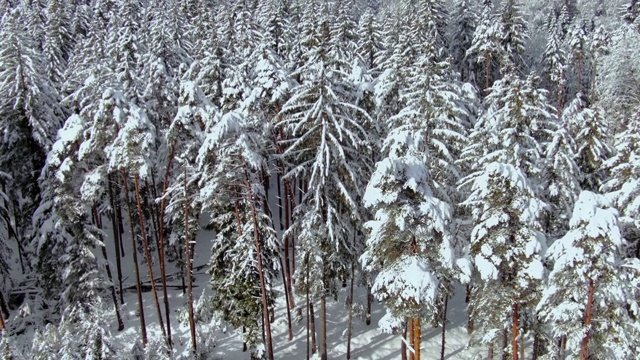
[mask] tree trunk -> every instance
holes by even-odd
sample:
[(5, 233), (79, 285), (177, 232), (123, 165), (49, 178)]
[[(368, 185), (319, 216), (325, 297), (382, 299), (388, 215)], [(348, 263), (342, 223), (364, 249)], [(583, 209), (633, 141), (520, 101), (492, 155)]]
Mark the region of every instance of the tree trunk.
[(589, 339), (591, 331), (591, 326), (593, 311), (593, 301), (595, 289), (593, 279), (589, 278), (588, 285), (588, 292), (587, 303), (585, 313), (584, 325), (588, 329), (581, 343), (581, 354), (580, 356), (581, 360), (587, 360), (589, 356), (589, 351), (588, 347)]
[(111, 209), (110, 216), (111, 221), (114, 240), (114, 245), (116, 257), (116, 264), (118, 283), (120, 302), (121, 304), (124, 303), (123, 288), (122, 272), (121, 263), (121, 250), (120, 246), (121, 242), (121, 235), (118, 227), (118, 223), (116, 217), (115, 199), (114, 196), (112, 180), (113, 176), (109, 174), (108, 179), (108, 192)]
[[(310, 311), (311, 307), (310, 306), (309, 287), (307, 286), (305, 290), (306, 296), (306, 328), (307, 334), (306, 332), (307, 350), (307, 360), (309, 360), (310, 356), (310, 320), (311, 316)], [(309, 276), (309, 257), (307, 254), (306, 259), (306, 277), (308, 280)]]
[(577, 57), (577, 93), (581, 93), (582, 91), (582, 55), (580, 52)]
[(136, 200), (138, 211), (138, 215), (139, 223), (143, 244), (144, 253), (147, 264), (148, 273), (149, 273), (150, 282), (153, 294), (154, 302), (157, 312), (159, 324), (161, 328), (162, 334), (168, 346), (170, 345), (166, 333), (161, 309), (159, 302), (157, 290), (154, 279), (151, 256), (144, 222), (144, 214), (142, 208), (139, 186), (139, 181), (138, 174), (134, 174), (134, 184)]
[(442, 330), (441, 351), (441, 360), (445, 360), (445, 356), (446, 326), (447, 320), (448, 300), (449, 296), (445, 294), (444, 304), (442, 324)]
[[(116, 316), (116, 318), (118, 325), (118, 331), (122, 331), (124, 328), (124, 324), (120, 312), (115, 286), (113, 280), (111, 269), (109, 264), (107, 252), (105, 243), (102, 234), (100, 234), (99, 238), (102, 244), (101, 249), (102, 254), (105, 260), (105, 267), (107, 274), (109, 280), (111, 284), (110, 288)], [(99, 214), (98, 213), (95, 203), (92, 208), (92, 213), (95, 225), (98, 229), (102, 230), (102, 222)]]
[(366, 325), (370, 325), (371, 323), (371, 310), (373, 297), (372, 292), (370, 281), (367, 281), (367, 299), (366, 320)]
[(0, 312), (4, 315), (5, 319), (8, 319), (10, 315), (8, 307), (6, 302), (4, 298), (2, 293), (0, 291)]
[(490, 345), (489, 343), (487, 358), (489, 360), (493, 360), (494, 356), (494, 346), (492, 342)]
[(518, 347), (518, 339), (519, 323), (518, 304), (517, 302), (512, 305), (512, 344), (513, 360), (518, 360), (518, 354), (519, 356)]
[(469, 284), (467, 287), (465, 302), (469, 304), (467, 312), (468, 312), (467, 332), (468, 334), (472, 334), (474, 330), (473, 308), (471, 304), (470, 304), (472, 296), (473, 296), (473, 287)]
[(169, 180), (170, 171), (173, 163), (175, 152), (175, 144), (172, 144), (167, 166), (164, 178), (162, 194), (162, 199), (160, 203), (158, 222), (158, 244), (157, 244), (159, 256), (161, 279), (163, 290), (163, 300), (167, 325), (167, 337), (169, 341), (169, 348), (172, 349), (172, 337), (170, 317), (170, 309), (167, 288), (166, 274), (165, 257), (164, 221), (164, 217), (166, 206), (166, 196)]
[(315, 321), (315, 315), (314, 306), (313, 302), (310, 302), (309, 304), (311, 335), (311, 345), (312, 347), (311, 351), (314, 355), (317, 351), (316, 330)]
[(417, 318), (414, 321), (414, 342), (415, 358), (416, 360), (420, 360), (421, 354), (421, 325), (420, 320), (421, 319)]
[[(288, 333), (290, 342), (293, 339), (292, 321), (291, 314), (291, 310), (289, 302), (289, 295), (287, 286), (284, 286), (285, 294), (286, 305), (287, 315)], [(284, 271), (284, 267), (282, 263), (282, 258), (279, 259), (280, 262), (282, 275), (283, 279), (286, 279)]]
[(320, 335), (321, 349), (321, 360), (328, 360), (327, 351), (327, 341), (326, 337), (327, 331), (326, 306), (326, 295), (324, 291), (320, 299), (321, 313), (321, 331)]
[(503, 330), (502, 335), (502, 360), (508, 360), (509, 356), (507, 347), (509, 342), (508, 339), (508, 335), (507, 330)]
[(121, 173), (124, 188), (127, 206), (127, 210), (131, 232), (132, 252), (132, 256), (136, 280), (136, 285), (138, 305), (138, 310), (140, 318), (141, 332), (143, 348), (147, 346), (147, 336), (143, 302), (141, 289), (140, 274), (138, 263), (136, 242), (131, 203), (129, 197), (129, 193), (126, 175), (125, 171), (123, 169)]
[(410, 319), (409, 322), (409, 347), (410, 345), (409, 354), (409, 359), (412, 360), (416, 360), (415, 355), (415, 335), (414, 337), (415, 330), (415, 326), (414, 319)]
[(192, 280), (192, 270), (191, 249), (191, 245), (189, 229), (189, 205), (187, 187), (187, 169), (185, 165), (184, 174), (184, 214), (185, 240), (184, 244), (186, 253), (187, 263), (186, 267), (187, 289), (187, 299), (189, 323), (192, 347), (192, 352), (195, 358), (197, 352), (197, 346), (195, 326), (193, 303)]
[(249, 198), (249, 202), (251, 206), (252, 215), (254, 227), (254, 239), (257, 257), (257, 263), (261, 289), (264, 330), (266, 334), (267, 356), (269, 360), (274, 360), (270, 323), (268, 316), (269, 313), (267, 300), (266, 285), (263, 268), (262, 253), (260, 244), (258, 224), (257, 213), (255, 205), (255, 201), (248, 172), (245, 164), (243, 162), (244, 173), (245, 171), (245, 177)]
[[(122, 207), (121, 201), (119, 201), (117, 197), (114, 197), (115, 212), (117, 220), (117, 224), (118, 224), (117, 228), (119, 232), (119, 242), (121, 257), (125, 257), (126, 256), (124, 243), (123, 236), (125, 232), (123, 219), (122, 212), (123, 212)], [(120, 186), (118, 178), (114, 173), (114, 194), (119, 194), (122, 188)], [(127, 197), (127, 203), (129, 200)], [(129, 204), (126, 205), (129, 206)]]
[(490, 87), (491, 67), (491, 58), (492, 58), (491, 54), (487, 51), (485, 54), (485, 97), (488, 92)]
[(404, 322), (403, 323), (403, 330), (401, 342), (401, 360), (407, 360), (407, 345), (406, 347), (407, 339), (407, 325), (406, 321)]
[(5, 328), (5, 323), (4, 318), (3, 311), (0, 311), (0, 337), (1, 339)]
[(354, 287), (355, 267), (354, 263), (352, 261), (351, 272), (351, 277), (349, 295), (349, 299), (347, 303), (348, 307), (348, 319), (347, 342), (347, 350), (346, 359), (350, 359), (351, 346), (352, 330), (353, 306)]

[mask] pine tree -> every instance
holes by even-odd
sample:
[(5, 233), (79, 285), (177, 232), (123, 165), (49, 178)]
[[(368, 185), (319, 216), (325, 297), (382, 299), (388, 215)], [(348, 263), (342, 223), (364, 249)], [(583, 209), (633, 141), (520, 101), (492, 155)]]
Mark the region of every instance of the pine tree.
[(609, 357), (632, 358), (638, 346), (638, 332), (640, 328), (635, 320), (637, 316), (637, 289), (633, 288), (634, 281), (628, 281), (637, 277), (638, 265), (637, 259), (630, 263), (624, 263), (623, 256), (625, 242), (621, 235), (618, 220), (618, 213), (602, 195), (584, 191), (580, 195), (573, 212), (569, 232), (548, 249), (547, 256), (553, 263), (553, 269), (549, 276), (549, 283), (537, 308), (542, 319), (551, 325), (551, 334), (555, 339), (566, 335), (567, 349), (571, 355), (583, 359)]

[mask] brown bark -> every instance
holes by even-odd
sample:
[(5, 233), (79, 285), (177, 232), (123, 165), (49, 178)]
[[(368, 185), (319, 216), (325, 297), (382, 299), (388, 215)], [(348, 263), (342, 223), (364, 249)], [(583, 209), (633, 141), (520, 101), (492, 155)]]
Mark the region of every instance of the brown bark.
[(467, 292), (465, 300), (467, 304), (468, 303), (469, 303), (468, 308), (468, 313), (467, 332), (468, 334), (472, 334), (474, 330), (474, 324), (473, 311), (474, 313), (473, 307), (470, 303), (473, 295), (472, 291), (473, 289), (471, 285), (467, 285)]
[(140, 273), (138, 264), (136, 240), (135, 235), (131, 203), (129, 197), (129, 193), (125, 169), (121, 171), (127, 206), (127, 210), (129, 221), (131, 234), (132, 248), (132, 256), (136, 280), (136, 285), (138, 305), (138, 310), (140, 318), (141, 334), (143, 347), (146, 347), (148, 341), (147, 338), (146, 326), (143, 303), (141, 290)]
[[(290, 298), (289, 299), (289, 306), (293, 309), (295, 305), (293, 297), (292, 284), (292, 274), (290, 258), (290, 240), (289, 236), (284, 236), (284, 244), (285, 266), (286, 277), (285, 278), (285, 287), (287, 287)], [(291, 212), (289, 197), (289, 186), (288, 181), (285, 180), (284, 185), (285, 193), (285, 217), (284, 221), (285, 225), (285, 231), (289, 229), (290, 225), (290, 210)]]
[(410, 347), (409, 352), (409, 359), (412, 360), (416, 360), (415, 355), (415, 338), (414, 334), (415, 330), (415, 326), (414, 319), (410, 319), (409, 322), (409, 343)]
[(509, 355), (507, 347), (509, 342), (507, 330), (503, 330), (502, 335), (502, 360), (508, 360), (509, 356)]
[(347, 302), (348, 306), (348, 319), (347, 342), (347, 354), (345, 358), (350, 359), (352, 331), (353, 309), (354, 284), (355, 271), (355, 267), (352, 261), (351, 272), (350, 288), (349, 295), (349, 301)]
[(447, 321), (448, 299), (448, 295), (445, 295), (444, 304), (442, 324), (441, 345), (441, 360), (445, 360), (445, 355), (446, 325)]
[(186, 267), (187, 289), (187, 299), (189, 323), (192, 347), (192, 352), (195, 356), (197, 353), (197, 344), (195, 328), (192, 285), (192, 269), (191, 244), (189, 230), (189, 205), (187, 189), (187, 169), (185, 165), (184, 178), (184, 216), (185, 238), (185, 243), (184, 243), (186, 254), (187, 263)]
[[(290, 342), (293, 339), (292, 321), (291, 314), (291, 310), (289, 302), (289, 297), (288, 290), (287, 286), (284, 286), (285, 293), (285, 297), (287, 304), (286, 303), (287, 316), (288, 332)], [(282, 258), (279, 259), (280, 262), (280, 266), (283, 279), (285, 279), (284, 267), (282, 263)]]
[(488, 348), (488, 352), (487, 359), (489, 360), (493, 360), (494, 356), (494, 345), (492, 344), (490, 344)]
[(144, 214), (142, 208), (141, 198), (139, 188), (139, 181), (138, 174), (134, 174), (134, 184), (136, 200), (138, 211), (139, 224), (143, 243), (143, 248), (150, 280), (151, 287), (153, 292), (154, 302), (157, 312), (159, 324), (161, 328), (162, 334), (168, 346), (169, 346), (169, 341), (166, 334), (161, 308), (159, 304), (158, 294), (154, 279), (151, 256), (144, 222)]
[(403, 324), (403, 330), (401, 342), (401, 360), (407, 360), (407, 348), (406, 344), (407, 342), (407, 324), (405, 321)]
[(581, 360), (587, 360), (589, 356), (589, 351), (588, 346), (591, 329), (590, 330), (592, 320), (593, 310), (593, 301), (595, 289), (593, 280), (590, 277), (588, 283), (587, 303), (585, 313), (584, 325), (588, 329), (581, 343)]
[(518, 348), (518, 338), (519, 324), (518, 303), (514, 303), (512, 307), (512, 344), (513, 360), (518, 360), (519, 355)]
[(245, 164), (243, 164), (247, 189), (251, 206), (254, 231), (254, 239), (257, 257), (257, 264), (261, 289), (262, 305), (264, 325), (264, 330), (266, 334), (267, 356), (269, 360), (274, 360), (272, 341), (270, 323), (268, 317), (269, 313), (267, 300), (266, 287), (263, 268), (262, 254), (259, 236), (257, 213), (255, 205), (255, 201), (248, 172)]
[(108, 177), (108, 192), (110, 204), (111, 208), (110, 217), (114, 239), (114, 245), (116, 257), (116, 266), (118, 282), (119, 293), (120, 299), (120, 303), (124, 303), (122, 274), (120, 245), (121, 243), (121, 235), (119, 230), (117, 221), (116, 216), (115, 201), (114, 197), (112, 181), (112, 177), (110, 174)]
[(320, 298), (321, 324), (320, 330), (321, 356), (321, 360), (327, 360), (327, 342), (326, 337), (327, 331), (326, 308), (326, 296), (324, 292)]
[(172, 337), (170, 317), (170, 309), (167, 290), (165, 256), (164, 222), (164, 217), (166, 206), (166, 196), (169, 180), (170, 171), (173, 163), (175, 152), (175, 144), (172, 144), (167, 166), (164, 178), (162, 194), (162, 199), (160, 205), (158, 219), (158, 244), (157, 244), (159, 256), (161, 279), (163, 290), (163, 300), (166, 320), (167, 322), (166, 328), (169, 347), (171, 350), (172, 346)]
[(418, 318), (414, 319), (414, 342), (415, 358), (416, 360), (420, 360), (421, 354), (420, 350), (421, 346), (421, 325), (420, 320), (421, 319)]
[[(101, 251), (106, 263), (105, 267), (107, 274), (109, 280), (111, 284), (110, 288), (116, 316), (116, 318), (118, 325), (118, 331), (122, 331), (124, 329), (124, 325), (119, 309), (117, 296), (110, 265), (109, 264), (107, 252), (105, 243), (102, 235), (100, 233), (99, 238), (103, 245), (101, 247)], [(101, 230), (102, 228), (102, 221), (98, 212), (95, 203), (92, 208), (92, 214), (94, 221), (95, 226)]]

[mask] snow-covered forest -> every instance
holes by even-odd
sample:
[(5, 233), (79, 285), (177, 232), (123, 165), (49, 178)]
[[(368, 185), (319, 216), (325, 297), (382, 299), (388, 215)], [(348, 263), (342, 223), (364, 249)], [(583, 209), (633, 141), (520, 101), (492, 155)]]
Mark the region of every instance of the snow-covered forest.
[[(640, 359), (640, 0), (1, 0), (0, 7), (0, 359), (323, 359), (342, 357), (368, 359)], [(454, 335), (459, 347), (453, 352), (447, 341)]]

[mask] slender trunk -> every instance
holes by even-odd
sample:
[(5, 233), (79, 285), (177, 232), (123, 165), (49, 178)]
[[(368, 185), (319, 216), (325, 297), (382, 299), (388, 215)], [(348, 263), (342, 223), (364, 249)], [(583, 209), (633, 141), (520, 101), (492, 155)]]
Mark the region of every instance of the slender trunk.
[(414, 320), (413, 318), (409, 320), (409, 347), (410, 345), (409, 354), (409, 359), (412, 360), (416, 360), (415, 355), (415, 336), (414, 338), (415, 326)]
[[(305, 291), (306, 295), (306, 321), (307, 319), (306, 327), (307, 355), (307, 360), (309, 360), (310, 356), (310, 317), (311, 319), (310, 310), (309, 286), (307, 286)], [(306, 260), (306, 278), (309, 279), (309, 257), (307, 253)]]
[(123, 288), (122, 274), (120, 245), (121, 243), (120, 236), (121, 238), (120, 230), (119, 232), (116, 216), (115, 201), (114, 197), (112, 181), (112, 175), (108, 175), (108, 192), (111, 208), (110, 217), (114, 239), (114, 245), (116, 257), (116, 266), (118, 282), (119, 293), (120, 299), (120, 304), (124, 303)]
[[(286, 303), (287, 317), (288, 330), (289, 338), (290, 341), (293, 340), (292, 320), (291, 315), (291, 310), (289, 302), (289, 295), (287, 286), (284, 286)], [(284, 271), (284, 267), (282, 263), (282, 258), (279, 259), (280, 262), (280, 266), (283, 279), (286, 279)]]
[[(122, 207), (121, 201), (119, 201), (117, 197), (114, 197), (115, 212), (117, 220), (117, 229), (119, 233), (119, 242), (121, 257), (126, 257), (123, 236), (125, 231), (122, 213), (123, 212)], [(116, 196), (120, 193), (121, 189), (119, 182), (118, 177), (114, 175), (114, 193)], [(128, 188), (125, 183), (125, 190)], [(129, 199), (126, 200), (129, 201)]]
[(584, 324), (587, 331), (581, 343), (581, 354), (580, 356), (581, 360), (587, 360), (589, 356), (589, 351), (588, 347), (589, 339), (591, 331), (591, 327), (593, 308), (593, 301), (595, 289), (593, 279), (589, 278), (586, 310), (585, 311), (585, 315)]
[(407, 324), (406, 322), (407, 321), (403, 322), (403, 330), (401, 344), (401, 360), (407, 360), (407, 345), (406, 347), (407, 339)]
[(169, 342), (166, 333), (161, 309), (159, 302), (157, 290), (155, 282), (155, 278), (153, 274), (152, 261), (150, 253), (149, 246), (144, 223), (144, 214), (142, 208), (141, 198), (139, 188), (139, 181), (138, 174), (134, 174), (134, 183), (136, 200), (138, 211), (139, 224), (143, 243), (143, 248), (145, 257), (154, 299), (154, 303), (157, 311), (159, 325), (161, 328), (162, 334), (168, 346)]
[(351, 270), (351, 275), (349, 295), (349, 299), (347, 303), (348, 305), (348, 319), (347, 342), (347, 354), (345, 358), (350, 359), (351, 346), (352, 330), (353, 308), (354, 286), (355, 269), (355, 265), (352, 261)]
[(518, 304), (517, 302), (513, 304), (512, 308), (512, 344), (513, 360), (518, 360), (518, 354), (519, 356), (518, 347), (518, 339), (519, 323)]
[(473, 333), (474, 327), (474, 321), (473, 314), (474, 312), (473, 307), (470, 302), (473, 295), (473, 288), (471, 285), (467, 285), (467, 291), (466, 295), (465, 302), (469, 304), (467, 312), (468, 312), (467, 333), (469, 334)]
[(315, 354), (317, 351), (316, 332), (315, 319), (314, 305), (313, 302), (309, 303), (310, 320), (311, 334), (311, 338), (312, 354)]
[(141, 334), (143, 347), (147, 347), (147, 336), (144, 309), (141, 290), (140, 273), (138, 264), (136, 240), (133, 219), (131, 203), (129, 197), (129, 192), (125, 170), (122, 170), (121, 173), (127, 205), (127, 210), (131, 233), (132, 251), (132, 255), (136, 280), (136, 285), (138, 305), (138, 311), (140, 316)]
[(443, 317), (442, 321), (442, 325), (441, 356), (441, 360), (445, 360), (445, 355), (446, 333), (447, 314), (448, 308), (448, 301), (449, 297), (450, 296), (446, 295), (444, 301), (444, 308), (442, 317)]
[(488, 351), (487, 360), (493, 360), (494, 356), (494, 346), (492, 342), (490, 345), (489, 343)]
[(366, 320), (366, 325), (370, 325), (371, 323), (371, 311), (373, 298), (372, 289), (371, 285), (369, 280), (367, 280), (367, 299)]
[(5, 328), (5, 323), (4, 318), (3, 311), (0, 311), (0, 338), (2, 338), (3, 332)]
[(490, 86), (491, 68), (491, 58), (492, 58), (491, 54), (487, 51), (485, 54), (485, 94), (487, 94), (489, 90)]
[(4, 315), (5, 319), (8, 319), (10, 315), (8, 307), (6, 302), (1, 292), (0, 293), (0, 312)]
[(540, 340), (540, 336), (537, 330), (535, 330), (534, 333), (532, 357), (532, 360), (537, 360), (540, 350), (540, 345), (541, 347)]
[(160, 203), (158, 222), (158, 242), (157, 246), (158, 248), (159, 258), (161, 277), (161, 281), (163, 289), (163, 299), (167, 326), (166, 331), (170, 350), (172, 347), (172, 337), (170, 317), (170, 309), (167, 288), (166, 274), (165, 257), (164, 221), (164, 217), (166, 206), (166, 197), (169, 180), (170, 171), (173, 163), (175, 152), (175, 144), (172, 144), (167, 166), (164, 178), (162, 194), (162, 199)]
[(260, 242), (256, 207), (255, 206), (255, 201), (248, 172), (245, 164), (243, 162), (243, 166), (245, 174), (245, 178), (251, 207), (254, 229), (254, 239), (257, 257), (257, 264), (261, 288), (262, 304), (264, 327), (266, 334), (267, 355), (269, 360), (274, 360), (270, 323), (268, 317), (268, 305), (267, 300), (266, 285), (263, 268), (262, 254)]
[(420, 360), (421, 348), (421, 325), (420, 320), (421, 319), (417, 318), (414, 321), (414, 342), (415, 358), (416, 360)]
[[(289, 302), (289, 306), (293, 309), (295, 305), (292, 292), (292, 283), (291, 279), (292, 275), (290, 259), (290, 241), (289, 243), (290, 237), (288, 236), (284, 236), (284, 244), (285, 266), (286, 277), (284, 279), (285, 283), (285, 287), (288, 288), (288, 292), (290, 297), (288, 300)], [(285, 180), (284, 186), (286, 194), (285, 195), (285, 217), (284, 222), (285, 230), (288, 230), (290, 226), (290, 206), (288, 186), (288, 181)]]
[(502, 335), (502, 360), (508, 360), (509, 356), (507, 347), (508, 347), (509, 340), (508, 338), (508, 334), (507, 330), (503, 330)]
[(192, 280), (192, 270), (191, 249), (191, 245), (189, 229), (189, 205), (187, 189), (187, 169), (185, 165), (184, 178), (184, 196), (185, 200), (184, 205), (184, 209), (185, 245), (186, 257), (188, 262), (186, 267), (187, 289), (187, 298), (189, 322), (193, 356), (196, 356), (197, 352), (197, 347), (195, 327), (193, 303)]
[(320, 332), (321, 354), (321, 360), (327, 360), (327, 344), (326, 335), (327, 331), (326, 310), (326, 295), (323, 293), (320, 298), (321, 324)]
[(523, 360), (525, 359), (525, 348), (524, 339), (524, 335), (526, 331), (524, 328), (523, 330), (520, 334), (519, 339), (520, 343), (519, 347), (520, 353), (520, 359)]
[[(116, 291), (112, 275), (111, 268), (109, 264), (107, 252), (105, 243), (102, 235), (100, 233), (99, 238), (103, 246), (101, 246), (101, 251), (106, 263), (105, 266), (108, 278), (111, 284), (110, 288), (116, 316), (116, 318), (118, 325), (118, 331), (122, 331), (124, 328), (124, 324), (120, 313)], [(92, 213), (95, 225), (98, 229), (102, 230), (102, 222), (99, 214), (98, 213), (95, 203), (92, 208)]]

